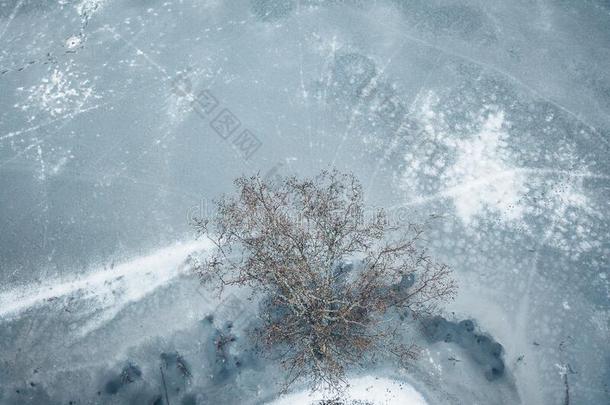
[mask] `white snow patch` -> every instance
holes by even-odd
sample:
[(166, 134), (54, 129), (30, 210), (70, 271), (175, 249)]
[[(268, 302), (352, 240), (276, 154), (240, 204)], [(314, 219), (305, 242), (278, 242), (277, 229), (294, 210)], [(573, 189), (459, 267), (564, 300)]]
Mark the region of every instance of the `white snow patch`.
[(575, 259), (580, 254), (601, 246), (602, 241), (594, 233), (595, 222), (603, 218), (601, 212), (588, 197), (585, 188), (585, 180), (589, 178), (605, 178), (605, 176), (591, 172), (586, 161), (579, 160), (574, 145), (568, 141), (540, 158), (549, 162), (547, 167), (524, 167), (519, 165), (523, 154), (510, 143), (510, 123), (506, 119), (504, 110), (494, 105), (482, 105), (479, 112), (472, 113), (468, 123), (450, 126), (446, 117), (453, 111), (443, 109), (443, 103), (432, 90), (422, 97), (412, 111), (423, 131), (418, 133), (412, 146), (405, 151), (404, 159), (408, 166), (400, 175), (400, 187), (413, 196), (404, 205), (417, 205), (437, 201), (447, 200), (454, 206), (456, 215), (466, 226), (476, 227), (480, 220), (492, 219), (503, 225), (527, 232), (534, 230), (530, 225), (529, 216), (541, 217), (550, 223), (551, 235), (544, 241), (554, 247), (570, 253)]
[(76, 10), (80, 16), (87, 19), (91, 17), (94, 13), (98, 11), (98, 9), (106, 3), (106, 0), (83, 0), (75, 5)]
[[(427, 403), (421, 394), (416, 391), (413, 387), (406, 383), (386, 378), (379, 378), (371, 376), (349, 379), (349, 387), (342, 401), (348, 404), (353, 401), (360, 401), (377, 405), (390, 405), (394, 404), (407, 405), (426, 405)], [(318, 391), (311, 393), (307, 390), (296, 393), (286, 395), (268, 404), (269, 405), (307, 405), (314, 404), (325, 398), (325, 393)]]
[(509, 163), (505, 152), (507, 134), (501, 130), (504, 123), (504, 115), (503, 110), (490, 114), (485, 120), (479, 132), (473, 135), (470, 139), (460, 140), (447, 140), (447, 144), (454, 147), (457, 153), (456, 162), (441, 177), (446, 187), (452, 190), (452, 197), (458, 215), (467, 225), (475, 217), (486, 211), (492, 211), (500, 215), (501, 219), (506, 222), (517, 220), (521, 218), (524, 212), (524, 207), (520, 204), (520, 200), (527, 191), (525, 184), (527, 178)]
[(23, 286), (0, 292), (0, 320), (13, 318), (24, 311), (60, 299), (92, 300), (93, 304), (89, 306), (88, 310), (98, 315), (83, 331), (85, 333), (112, 319), (127, 304), (138, 301), (187, 271), (188, 267), (184, 264), (189, 255), (211, 248), (211, 243), (207, 239), (183, 243), (179, 243), (159, 250), (149, 255), (138, 257), (109, 269), (101, 268), (87, 274), (69, 279), (61, 279), (51, 280), (41, 284)]
[(93, 98), (100, 98), (94, 94), (94, 88), (88, 79), (82, 78), (80, 73), (71, 71), (71, 67), (69, 66), (64, 70), (54, 69), (50, 76), (42, 79), (40, 84), (29, 87), (27, 90), (20, 88), (17, 90), (26, 92), (26, 103), (15, 105), (23, 111), (28, 111), (32, 109), (47, 113), (52, 117), (60, 116), (65, 114), (72, 113), (82, 110), (88, 101)]
[[(419, 202), (446, 198), (451, 200), (460, 219), (466, 224), (472, 223), (474, 219), (484, 217), (490, 213), (496, 214), (502, 222), (509, 223), (522, 219), (527, 207), (520, 201), (528, 191), (526, 174), (512, 163), (513, 157), (508, 147), (508, 135), (506, 131), (505, 112), (493, 106), (484, 106), (479, 114), (473, 116), (470, 135), (462, 137), (453, 134), (446, 122), (445, 112), (435, 110), (440, 101), (435, 92), (429, 92), (422, 100), (415, 113), (423, 129), (423, 138), (410, 150), (406, 152), (405, 159), (409, 165), (402, 177), (402, 187), (406, 189), (414, 187), (420, 196), (412, 201)], [(421, 177), (439, 180), (440, 190), (435, 192), (421, 180)]]

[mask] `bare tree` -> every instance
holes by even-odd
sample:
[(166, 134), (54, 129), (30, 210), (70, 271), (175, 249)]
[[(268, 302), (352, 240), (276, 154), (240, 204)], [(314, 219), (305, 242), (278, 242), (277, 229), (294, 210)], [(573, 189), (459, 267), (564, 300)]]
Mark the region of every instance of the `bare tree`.
[(261, 310), (262, 327), (258, 328), (256, 336), (267, 353), (276, 353), (287, 372), (286, 388), (299, 378), (308, 377), (314, 389), (323, 387), (338, 390), (345, 386), (345, 377), (348, 367), (363, 364), (376, 355), (389, 353), (404, 364), (416, 357), (415, 347), (401, 340), (401, 323), (391, 316), (408, 310), (415, 315), (432, 312), (439, 301), (453, 297), (455, 289), (448, 267), (435, 261), (418, 245), (422, 238), (423, 226), (391, 224), (383, 210), (376, 210), (365, 216), (362, 187), (353, 174), (343, 174), (336, 171), (324, 171), (316, 177), (307, 179), (288, 177), (271, 182), (264, 181), (258, 176), (238, 178), (235, 182), (238, 194), (217, 200), (217, 214), (211, 219), (198, 219), (194, 224), (199, 233), (207, 235), (216, 246), (216, 251), (196, 267), (200, 277), (221, 289), (231, 285), (251, 287), (254, 292), (265, 297)]

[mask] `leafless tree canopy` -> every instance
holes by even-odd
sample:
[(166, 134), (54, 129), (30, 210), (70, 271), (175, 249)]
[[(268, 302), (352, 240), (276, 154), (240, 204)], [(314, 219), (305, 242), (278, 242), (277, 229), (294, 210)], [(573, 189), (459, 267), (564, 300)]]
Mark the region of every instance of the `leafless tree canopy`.
[(212, 239), (218, 249), (197, 268), (200, 278), (221, 288), (229, 285), (248, 286), (266, 298), (261, 311), (262, 325), (257, 336), (269, 352), (277, 353), (288, 372), (286, 387), (299, 378), (307, 377), (315, 389), (322, 385), (335, 389), (342, 386), (347, 369), (361, 364), (375, 354), (393, 354), (402, 364), (414, 358), (414, 348), (400, 340), (400, 325), (391, 315), (409, 310), (415, 315), (433, 310), (439, 301), (452, 297), (455, 287), (446, 265), (435, 262), (419, 245), (423, 231), (421, 226), (390, 224), (383, 210), (376, 210), (366, 216), (361, 185), (353, 174), (343, 174), (336, 171), (325, 171), (312, 179), (289, 177), (269, 183), (256, 176), (239, 178), (235, 181), (237, 195), (223, 197), (217, 204), (217, 215), (211, 219), (198, 219), (195, 225), (198, 231)]

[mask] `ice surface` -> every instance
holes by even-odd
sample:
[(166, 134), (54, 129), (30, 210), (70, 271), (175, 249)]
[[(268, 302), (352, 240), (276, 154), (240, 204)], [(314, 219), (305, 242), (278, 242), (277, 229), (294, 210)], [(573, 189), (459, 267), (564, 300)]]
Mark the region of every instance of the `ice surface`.
[[(410, 386), (431, 404), (602, 404), (610, 402), (609, 176), (610, 88), (610, 8), (604, 0), (523, 2), (442, 0), (235, 0), (128, 1), (104, 0), (6, 0), (0, 3), (0, 370), (0, 404), (116, 403), (264, 403), (276, 400), (283, 371), (255, 355), (244, 334), (257, 307), (236, 290), (219, 299), (201, 287), (189, 270), (189, 255), (205, 254), (206, 241), (195, 240), (188, 220), (210, 212), (213, 199), (230, 190), (233, 178), (245, 173), (310, 175), (330, 165), (357, 173), (364, 185), (368, 204), (386, 207), (394, 217), (424, 219), (435, 213), (428, 235), (430, 251), (453, 268), (460, 287), (457, 299), (445, 307), (439, 330), (458, 332), (458, 338), (429, 338), (422, 324), (405, 316), (402, 322), (422, 348), (421, 359), (406, 371), (382, 361), (370, 370), (352, 370), (352, 379), (378, 377), (374, 390), (395, 382)], [(240, 122), (233, 133), (222, 132), (214, 123), (221, 110)], [(462, 335), (458, 325), (473, 319), (476, 329)], [(491, 363), (505, 367), (497, 378), (488, 378)]]

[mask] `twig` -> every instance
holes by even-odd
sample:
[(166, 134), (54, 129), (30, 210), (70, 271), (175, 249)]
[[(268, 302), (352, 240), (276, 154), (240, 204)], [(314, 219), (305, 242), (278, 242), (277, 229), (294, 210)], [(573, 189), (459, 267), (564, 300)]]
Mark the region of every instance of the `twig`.
[(167, 390), (166, 383), (164, 375), (162, 368), (162, 366), (160, 366), (160, 371), (162, 378), (163, 385), (165, 394), (166, 400), (167, 405), (170, 405), (168, 394)]

